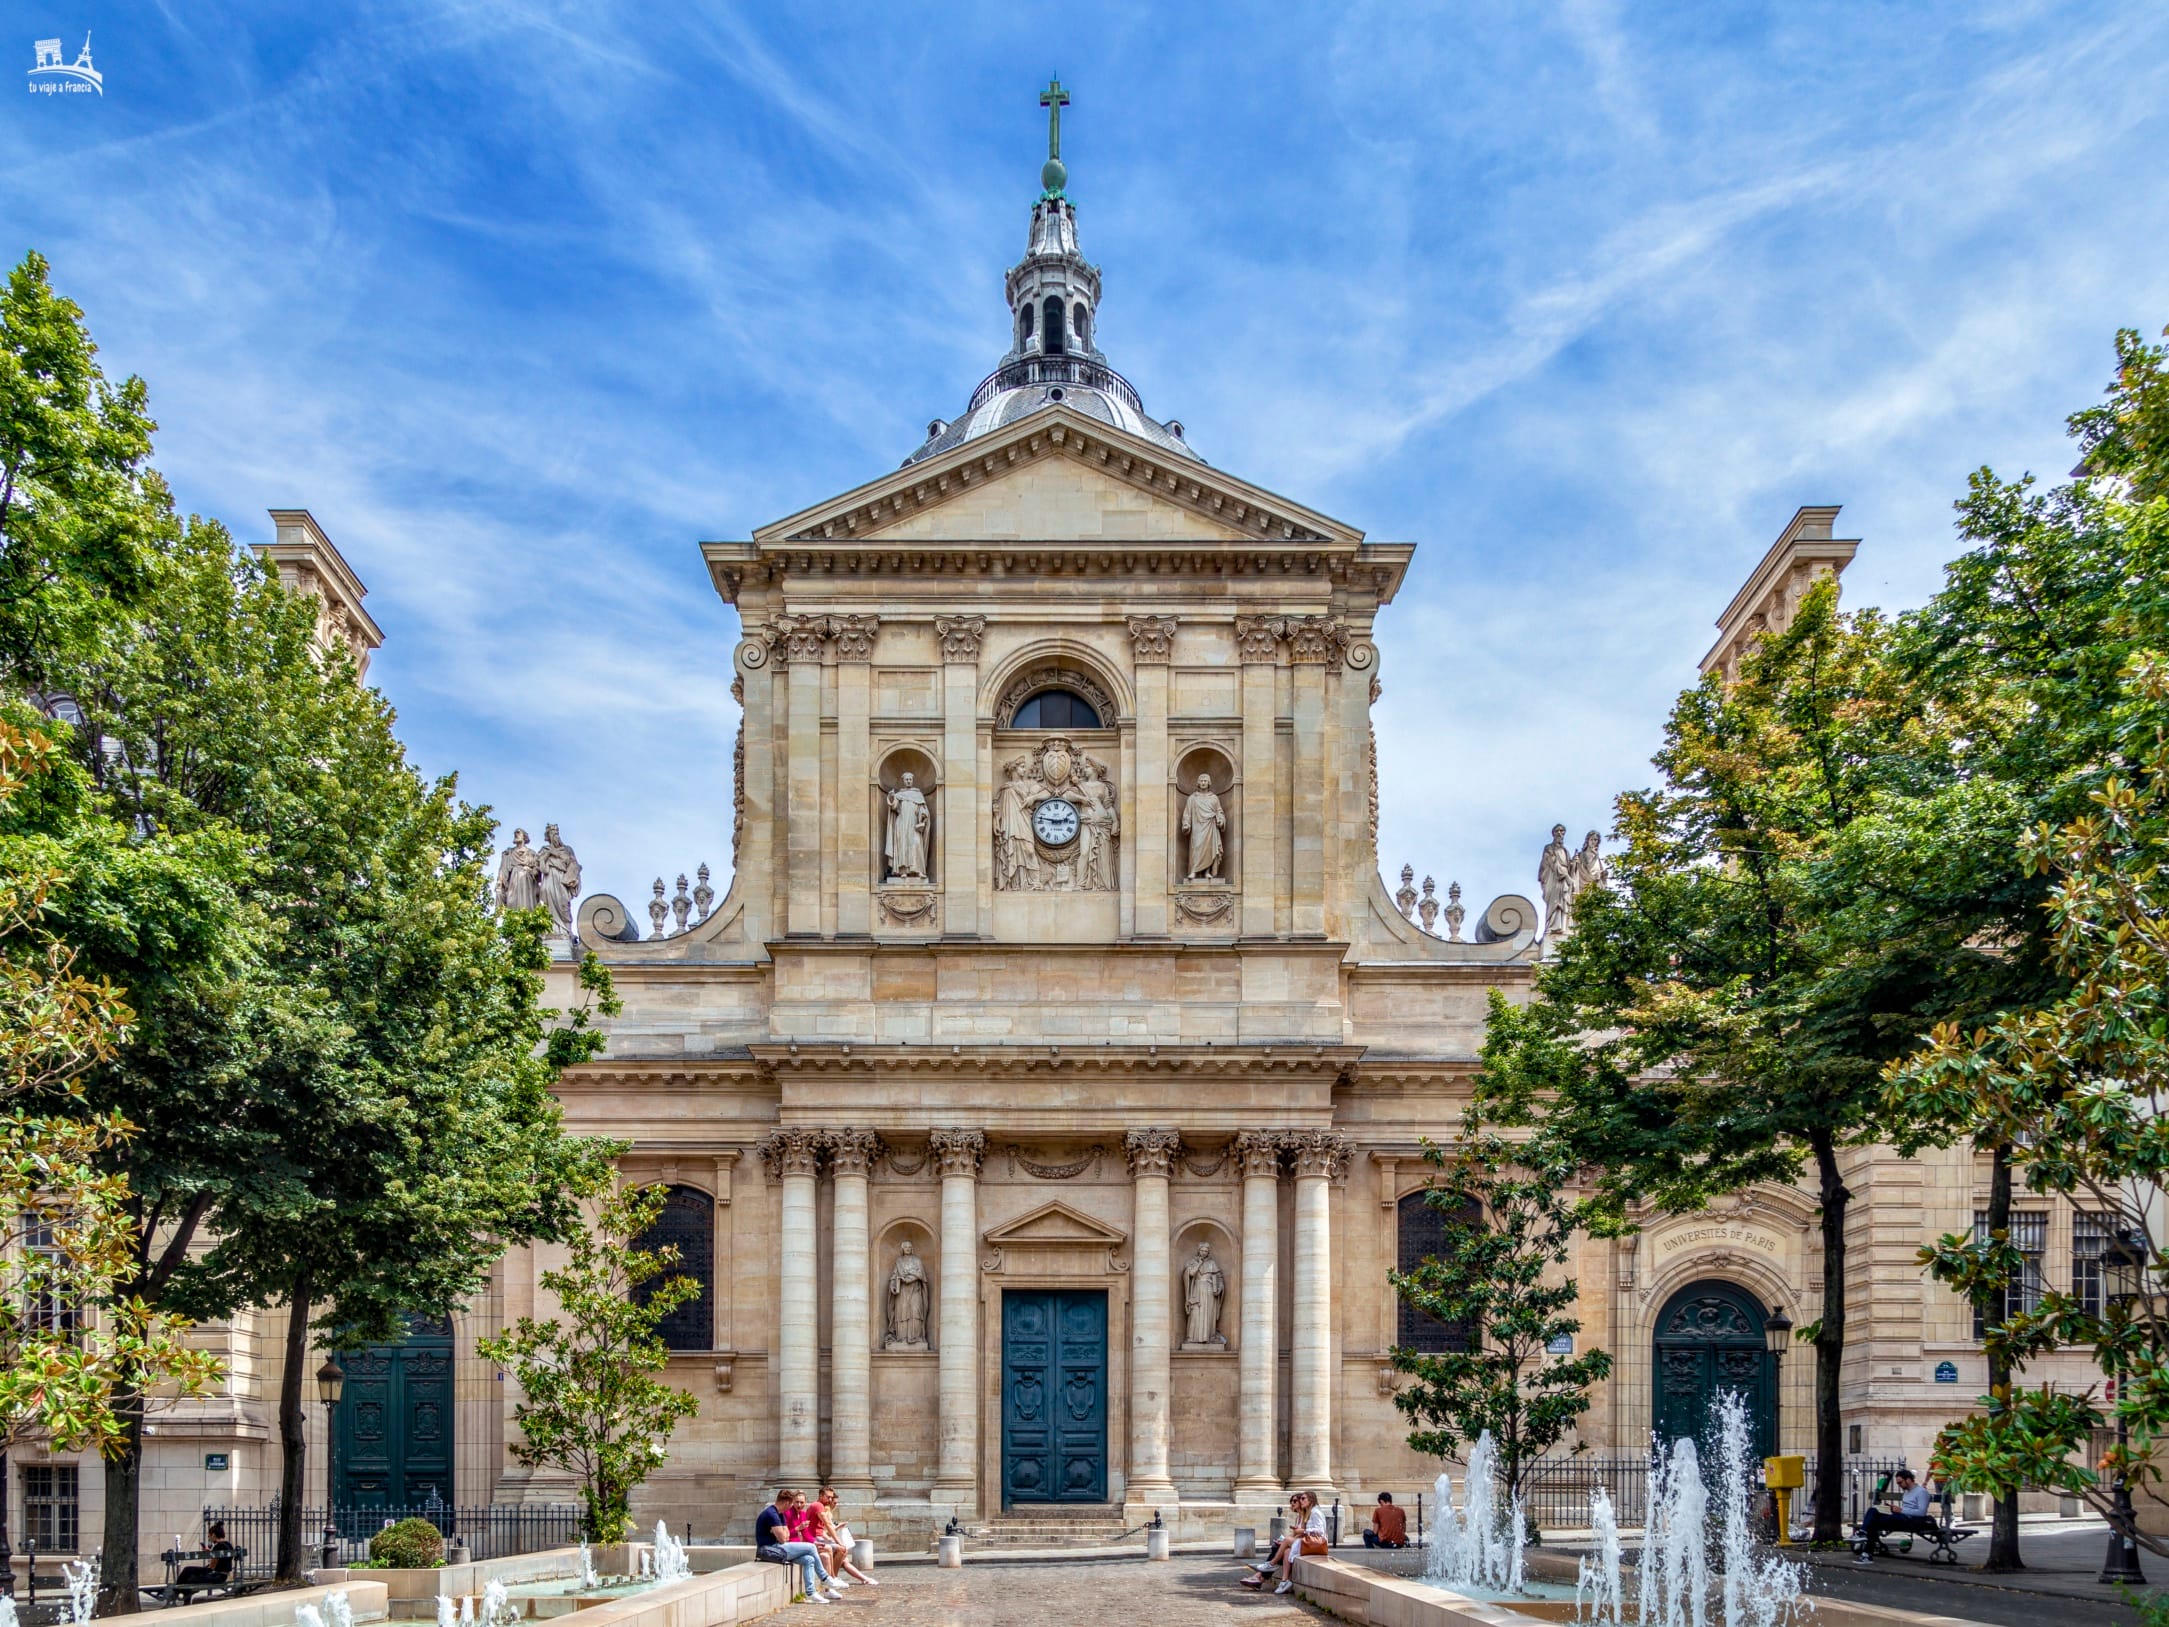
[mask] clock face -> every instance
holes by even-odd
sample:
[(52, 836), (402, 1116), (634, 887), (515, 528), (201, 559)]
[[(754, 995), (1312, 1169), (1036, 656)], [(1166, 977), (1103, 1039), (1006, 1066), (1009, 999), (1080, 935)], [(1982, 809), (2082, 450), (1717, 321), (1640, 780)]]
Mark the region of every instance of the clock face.
[(1033, 828), (1040, 841), (1050, 847), (1060, 847), (1072, 841), (1078, 833), (1080, 821), (1077, 809), (1072, 803), (1062, 797), (1053, 797), (1039, 803), (1033, 812)]

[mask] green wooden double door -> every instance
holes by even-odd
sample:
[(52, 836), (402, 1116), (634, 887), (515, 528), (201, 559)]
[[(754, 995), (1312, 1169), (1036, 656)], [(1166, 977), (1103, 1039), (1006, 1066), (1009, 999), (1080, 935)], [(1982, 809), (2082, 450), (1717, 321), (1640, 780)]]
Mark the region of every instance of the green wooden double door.
[(1763, 1308), (1753, 1295), (1733, 1284), (1707, 1279), (1686, 1286), (1667, 1300), (1656, 1321), (1654, 1339), (1654, 1429), (1660, 1442), (1686, 1436), (1708, 1445), (1719, 1397), (1729, 1390), (1745, 1401), (1751, 1432), (1750, 1449), (1757, 1458), (1777, 1451), (1776, 1361), (1766, 1349)]
[(1002, 1368), (1002, 1497), (1004, 1504), (1106, 1502), (1107, 1490), (1107, 1297), (1104, 1291), (1010, 1290), (1003, 1295)]
[(449, 1320), (416, 1320), (408, 1338), (400, 1343), (367, 1346), (338, 1356), (347, 1378), (336, 1416), (334, 1479), (341, 1509), (402, 1508), (455, 1501), (453, 1348)]

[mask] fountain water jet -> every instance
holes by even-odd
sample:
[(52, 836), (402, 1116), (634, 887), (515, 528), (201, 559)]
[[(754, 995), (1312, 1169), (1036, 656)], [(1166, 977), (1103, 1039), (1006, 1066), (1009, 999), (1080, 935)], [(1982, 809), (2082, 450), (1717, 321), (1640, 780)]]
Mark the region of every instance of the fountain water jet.
[(658, 1520), (655, 1528), (653, 1547), (653, 1572), (656, 1583), (662, 1585), (690, 1578), (693, 1574), (689, 1556), (684, 1544), (671, 1536), (664, 1521)]
[(1576, 1619), (1602, 1627), (1621, 1627), (1621, 1544), (1614, 1505), (1608, 1491), (1600, 1486), (1590, 1494), (1590, 1523), (1595, 1553), (1579, 1560), (1576, 1589)]
[(1424, 1579), (1442, 1586), (1523, 1592), (1523, 1553), (1526, 1539), (1525, 1524), (1519, 1500), (1501, 1513), (1495, 1487), (1496, 1446), (1491, 1433), (1485, 1430), (1469, 1452), (1464, 1480), (1464, 1508), (1454, 1509), (1450, 1474), (1442, 1471), (1435, 1484), (1438, 1513)]

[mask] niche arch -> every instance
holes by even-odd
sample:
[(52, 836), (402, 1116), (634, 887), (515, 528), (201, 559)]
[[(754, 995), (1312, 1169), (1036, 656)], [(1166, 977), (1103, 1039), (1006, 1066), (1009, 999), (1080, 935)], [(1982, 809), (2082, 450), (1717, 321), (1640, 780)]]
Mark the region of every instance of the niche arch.
[[(936, 1234), (927, 1222), (907, 1215), (891, 1221), (877, 1232), (872, 1242), (871, 1335), (873, 1352), (922, 1353), (938, 1349), (939, 1264)], [(889, 1283), (901, 1254), (901, 1244), (909, 1242), (922, 1262), (926, 1296), (925, 1343), (914, 1346), (888, 1344), (890, 1303)]]
[(1201, 1243), (1208, 1244), (1226, 1285), (1217, 1330), (1226, 1343), (1211, 1347), (1211, 1351), (1232, 1351), (1237, 1348), (1241, 1314), (1241, 1245), (1236, 1233), (1217, 1219), (1198, 1217), (1178, 1225), (1173, 1235), (1170, 1262), (1171, 1342), (1175, 1350), (1184, 1354), (1201, 1353), (1187, 1343), (1187, 1310), (1184, 1273)]

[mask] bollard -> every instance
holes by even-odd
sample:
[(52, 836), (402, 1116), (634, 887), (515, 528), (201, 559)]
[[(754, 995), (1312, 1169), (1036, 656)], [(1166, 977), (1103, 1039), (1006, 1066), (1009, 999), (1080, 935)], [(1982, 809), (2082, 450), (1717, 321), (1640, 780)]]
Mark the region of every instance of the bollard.
[(1164, 1526), (1147, 1529), (1146, 1558), (1150, 1561), (1164, 1561), (1170, 1558), (1171, 1530)]
[(936, 1563), (938, 1568), (960, 1568), (962, 1564), (961, 1535), (942, 1535), (937, 1540), (937, 1554)]
[(1256, 1531), (1254, 1527), (1239, 1527), (1234, 1528), (1234, 1557), (1247, 1560), (1256, 1558), (1257, 1548)]
[(1280, 1540), (1285, 1533), (1285, 1521), (1282, 1516), (1276, 1515), (1270, 1520), (1269, 1531), (1269, 1541), (1271, 1545), (1277, 1546)]
[(852, 1562), (861, 1571), (870, 1571), (874, 1566), (874, 1544), (871, 1538), (859, 1538), (854, 1542), (852, 1552)]

